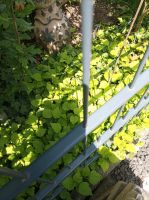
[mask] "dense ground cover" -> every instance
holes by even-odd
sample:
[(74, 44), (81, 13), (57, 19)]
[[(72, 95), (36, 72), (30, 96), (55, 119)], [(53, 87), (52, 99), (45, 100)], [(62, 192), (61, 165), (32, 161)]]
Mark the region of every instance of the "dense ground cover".
[[(82, 55), (80, 45), (73, 46), (67, 45), (58, 53), (53, 55), (49, 55), (45, 52), (40, 50), (32, 44), (32, 38), (30, 32), (32, 30), (30, 14), (34, 11), (34, 4), (30, 1), (26, 1), (26, 10), (16, 12), (16, 16), (14, 18), (12, 7), (4, 4), (0, 8), (1, 13), (0, 32), (1, 39), (0, 43), (1, 57), (1, 93), (0, 104), (3, 117), (2, 117), (0, 129), (0, 165), (20, 170), (29, 165), (31, 162), (66, 135), (71, 129), (82, 121), (83, 114), (82, 105)], [(120, 18), (118, 25), (100, 25), (100, 29), (96, 33), (93, 42), (92, 52), (90, 92), (89, 105), (89, 113), (92, 113), (101, 106), (131, 81), (148, 44), (149, 36), (147, 23), (129, 37), (128, 45), (125, 48), (117, 68), (113, 74), (112, 71), (117, 56), (123, 44), (124, 37), (128, 30), (127, 15), (126, 19)], [(135, 132), (136, 128), (148, 127), (149, 113), (144, 111), (140, 116), (136, 118), (126, 126), (115, 136), (113, 140), (108, 142), (107, 146), (104, 146), (98, 150), (102, 157), (89, 167), (83, 169), (79, 169), (71, 176), (64, 181), (63, 186), (68, 191), (61, 194), (61, 199), (71, 199), (69, 191), (76, 190), (83, 195), (87, 196), (91, 194), (90, 186), (95, 184), (103, 177), (96, 171), (99, 166), (105, 171), (107, 171), (111, 163), (115, 163), (120, 159), (124, 159), (129, 152), (131, 154), (135, 152), (135, 142), (139, 145), (141, 144), (136, 142), (138, 137)], [(57, 172), (68, 164), (78, 155), (83, 151), (83, 144), (80, 142), (74, 149), (62, 158), (42, 176), (50, 180), (57, 174)], [(88, 146), (93, 141), (101, 134), (110, 127), (115, 118), (116, 112), (111, 118), (107, 120), (96, 130), (88, 136)], [(26, 199), (33, 195), (43, 184), (34, 184), (17, 199)], [(124, 110), (124, 114), (130, 108), (136, 104), (144, 89), (132, 99), (131, 99)], [(9, 180), (7, 177), (0, 177), (0, 184), (1, 186)], [(149, 67), (148, 60), (145, 68)], [(109, 83), (109, 80), (112, 73), (112, 78)]]

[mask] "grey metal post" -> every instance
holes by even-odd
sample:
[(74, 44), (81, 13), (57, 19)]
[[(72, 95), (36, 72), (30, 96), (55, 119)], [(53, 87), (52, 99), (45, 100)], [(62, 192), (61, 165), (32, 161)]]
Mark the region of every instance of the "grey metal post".
[(83, 52), (83, 102), (84, 114), (84, 118), (83, 127), (86, 128), (88, 119), (88, 100), (89, 92), (90, 74), (90, 69), (91, 53), (92, 37), (92, 33), (93, 15), (93, 1), (91, 0), (82, 0), (82, 25), (83, 43), (83, 48), (82, 46)]
[(135, 84), (136, 80), (142, 71), (147, 59), (148, 59), (149, 55), (149, 44), (147, 48), (147, 49), (140, 64), (137, 71), (131, 84), (130, 83), (130, 88), (133, 88), (134, 84)]

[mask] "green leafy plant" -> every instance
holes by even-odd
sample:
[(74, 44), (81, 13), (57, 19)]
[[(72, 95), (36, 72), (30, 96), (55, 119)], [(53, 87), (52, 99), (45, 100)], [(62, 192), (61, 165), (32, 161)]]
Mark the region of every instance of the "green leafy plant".
[[(19, 44), (17, 37), (11, 8), (12, 4), (9, 0), (8, 5), (4, 1), (0, 8), (0, 20), (2, 17), (2, 22), (0, 22), (0, 58), (2, 62), (1, 72), (1, 84), (2, 83), (0, 104), (2, 109), (7, 113), (7, 120), (1, 121), (0, 130), (0, 160), (1, 166), (5, 166), (17, 169), (23, 169), (29, 165), (40, 155), (66, 135), (76, 125), (80, 123), (83, 119), (82, 94), (82, 55), (80, 46), (74, 46), (68, 45), (58, 53), (52, 56), (43, 53), (40, 63), (36, 55), (41, 51), (31, 44), (30, 30), (33, 28), (30, 22), (30, 14), (34, 9), (34, 4), (30, 1), (24, 1), (24, 6), (23, 10), (14, 12), (19, 32)], [(127, 30), (125, 19), (120, 19), (120, 25), (101, 26), (93, 42), (91, 68), (91, 76), (89, 100), (89, 114), (92, 113), (128, 84), (130, 83), (137, 69), (139, 62), (143, 55), (146, 47), (148, 43), (149, 35), (145, 28), (140, 28), (135, 34), (130, 36), (128, 45), (125, 48), (121, 58), (117, 69), (113, 75), (110, 86), (109, 80), (113, 67), (114, 63), (121, 48), (124, 37), (123, 35)], [(103, 177), (97, 172), (100, 167), (105, 173), (111, 165), (126, 157), (129, 154), (134, 153), (136, 145), (141, 145), (135, 132), (136, 128), (148, 127), (148, 112), (143, 111), (139, 118), (137, 117), (120, 131), (111, 141), (98, 149), (100, 158), (90, 166), (79, 168), (70, 176), (65, 179), (62, 185), (66, 189), (60, 195), (60, 199), (71, 199), (71, 191), (75, 190), (86, 197), (92, 194), (92, 185), (99, 183)], [(68, 153), (43, 174), (43, 178), (53, 179), (62, 168), (70, 164), (83, 150), (83, 145), (81, 141)], [(111, 117), (102, 123), (100, 127), (93, 131), (88, 137), (88, 146), (94, 141), (106, 130), (111, 126), (115, 119), (116, 112)], [(33, 196), (34, 192), (43, 186), (38, 183), (20, 195), (18, 199), (26, 199)], [(143, 91), (128, 102), (123, 114), (127, 112), (129, 108), (135, 105), (140, 98)], [(0, 178), (0, 184), (2, 185), (8, 181), (8, 178)], [(149, 61), (144, 68), (149, 68)], [(13, 3), (13, 9), (15, 8)]]
[(80, 194), (84, 196), (87, 196), (92, 195), (92, 192), (90, 187), (88, 183), (89, 182), (83, 182), (79, 184), (79, 189), (78, 189)]

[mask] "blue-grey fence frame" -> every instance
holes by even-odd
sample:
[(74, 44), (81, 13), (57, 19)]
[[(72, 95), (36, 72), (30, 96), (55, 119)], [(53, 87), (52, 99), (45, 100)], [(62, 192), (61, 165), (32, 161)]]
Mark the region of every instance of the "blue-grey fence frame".
[(142, 98), (140, 102), (137, 106), (137, 108), (133, 108), (129, 110), (127, 114), (127, 118), (120, 118), (118, 119), (116, 124), (112, 129), (112, 131), (110, 128), (106, 131), (94, 142), (85, 150), (85, 155), (84, 157), (84, 153), (80, 154), (69, 166), (70, 166), (69, 168), (65, 168), (62, 172), (57, 175), (53, 182), (53, 184), (46, 185), (46, 187), (42, 189), (36, 194), (34, 199), (38, 200), (42, 200), (47, 195), (51, 192), (68, 176), (83, 162), (93, 153), (101, 146), (109, 140), (114, 134), (118, 132), (120, 128), (121, 128), (126, 124), (141, 110), (146, 106), (149, 104), (149, 97), (145, 98)]

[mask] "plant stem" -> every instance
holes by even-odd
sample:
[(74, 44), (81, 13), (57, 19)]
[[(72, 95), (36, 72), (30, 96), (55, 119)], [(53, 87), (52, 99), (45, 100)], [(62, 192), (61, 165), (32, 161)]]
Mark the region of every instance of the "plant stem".
[(20, 40), (20, 38), (18, 28), (17, 26), (15, 13), (13, 5), (13, 1), (11, 1), (11, 7), (13, 20), (14, 26), (15, 29), (16, 39), (19, 45), (21, 43)]

